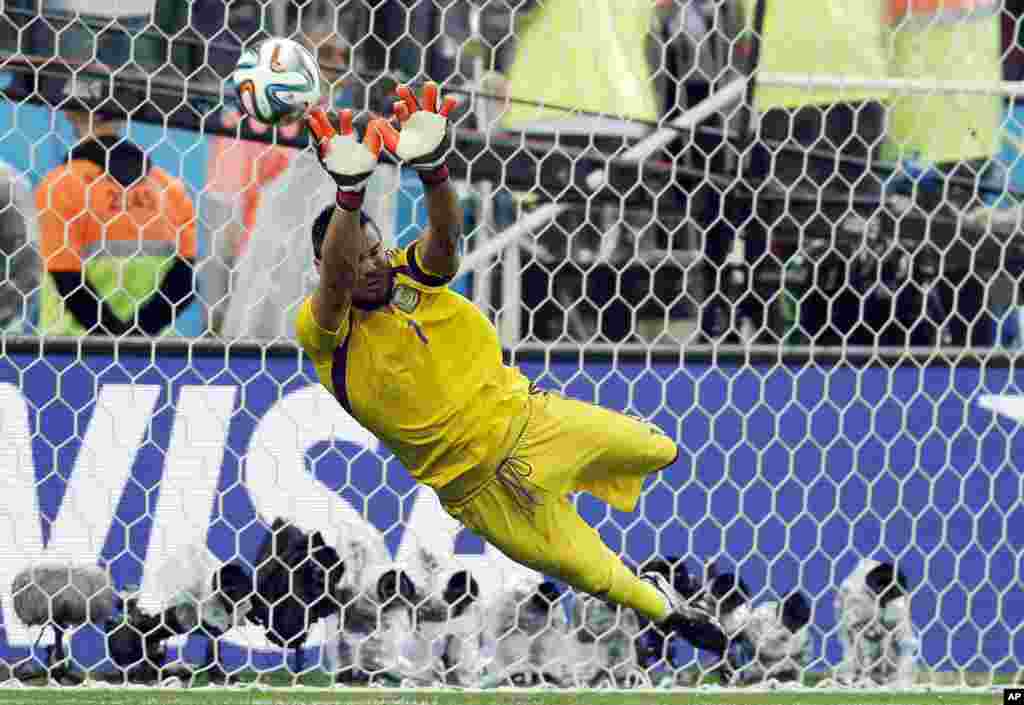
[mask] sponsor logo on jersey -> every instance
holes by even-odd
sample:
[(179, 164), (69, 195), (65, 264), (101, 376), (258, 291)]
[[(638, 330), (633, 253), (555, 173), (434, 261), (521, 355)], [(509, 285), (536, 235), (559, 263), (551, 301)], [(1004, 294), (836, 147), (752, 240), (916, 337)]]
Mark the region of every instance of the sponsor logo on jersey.
[(411, 314), (415, 310), (419, 303), (420, 299), (420, 292), (414, 288), (403, 284), (398, 284), (395, 288), (392, 297), (392, 304), (397, 308), (407, 314)]

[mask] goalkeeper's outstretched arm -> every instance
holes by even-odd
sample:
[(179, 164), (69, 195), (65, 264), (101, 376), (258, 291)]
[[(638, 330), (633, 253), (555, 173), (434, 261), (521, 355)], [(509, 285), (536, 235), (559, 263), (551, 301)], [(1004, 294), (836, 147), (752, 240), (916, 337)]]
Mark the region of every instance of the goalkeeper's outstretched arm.
[(358, 262), (361, 254), (367, 247), (366, 238), (361, 225), (358, 212), (335, 208), (324, 240), (320, 265), (320, 282), (312, 298), (312, 310), (317, 324), (324, 329), (333, 331), (339, 328), (350, 306), (352, 290), (356, 282)]
[(382, 143), (377, 120), (368, 125), (364, 140), (360, 142), (354, 132), (352, 110), (344, 110), (339, 113), (340, 132), (336, 131), (324, 111), (318, 107), (307, 116), (307, 123), (314, 136), (318, 156), (322, 165), (337, 184), (336, 205), (318, 255), (319, 285), (312, 298), (312, 310), (318, 326), (327, 330), (337, 330), (342, 323), (351, 303), (352, 292), (357, 282), (359, 262), (368, 245), (359, 215), (367, 183), (377, 165)]
[(400, 124), (400, 130), (387, 123), (381, 125), (381, 135), (386, 147), (404, 163), (417, 171), (424, 186), (430, 227), (423, 235), (417, 253), (424, 268), (432, 273), (440, 275), (453, 275), (459, 268), (458, 243), (462, 229), (463, 215), (454, 190), (450, 183), (446, 159), (451, 143), (449, 131), (449, 115), (458, 102), (450, 95), (443, 102), (439, 100), (439, 89), (436, 83), (427, 82), (419, 100), (408, 86), (402, 84), (395, 90), (400, 99), (394, 105), (394, 112)]
[(446, 180), (436, 186), (426, 186), (426, 199), (429, 222), (429, 228), (422, 237), (422, 243), (418, 252), (424, 267), (431, 272), (443, 275), (455, 274), (459, 267), (458, 242), (462, 233), (463, 214), (454, 190), (449, 181)]

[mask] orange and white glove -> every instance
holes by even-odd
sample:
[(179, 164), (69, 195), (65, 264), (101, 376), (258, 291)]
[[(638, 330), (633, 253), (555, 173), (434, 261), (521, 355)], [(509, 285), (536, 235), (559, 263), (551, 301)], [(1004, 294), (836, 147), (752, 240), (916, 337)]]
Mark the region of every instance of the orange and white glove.
[(404, 163), (418, 172), (425, 186), (430, 187), (447, 181), (449, 177), (445, 160), (451, 144), (448, 116), (458, 102), (453, 96), (446, 97), (442, 104), (439, 100), (439, 89), (437, 83), (429, 82), (424, 86), (420, 100), (416, 98), (409, 86), (400, 84), (396, 91), (400, 99), (394, 105), (394, 112), (399, 122), (399, 130), (388, 122), (380, 126), (382, 138), (386, 149)]
[(342, 110), (339, 114), (340, 132), (335, 130), (323, 108), (314, 108), (306, 117), (307, 124), (314, 137), (320, 163), (337, 184), (336, 201), (339, 208), (358, 212), (364, 200), (366, 185), (377, 165), (382, 147), (381, 125), (386, 122), (378, 118), (369, 123), (363, 141), (359, 141), (353, 129), (353, 116), (351, 110)]

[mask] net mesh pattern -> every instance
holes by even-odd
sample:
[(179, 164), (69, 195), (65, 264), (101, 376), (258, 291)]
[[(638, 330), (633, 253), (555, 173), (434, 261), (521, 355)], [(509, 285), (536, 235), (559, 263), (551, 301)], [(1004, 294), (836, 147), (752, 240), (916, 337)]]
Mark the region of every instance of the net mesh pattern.
[[(47, 2), (7, 0), (0, 22), (0, 223), (1, 433), (7, 508), (0, 510), (3, 675), (29, 682), (246, 680), (403, 686), (673, 688), (717, 681), (738, 688), (767, 680), (864, 686), (989, 685), (1014, 678), (1024, 654), (1020, 551), (1024, 402), (1015, 357), (1022, 344), (1020, 201), (1021, 4), (1010, 0), (803, 3), (726, 0), (350, 0), (238, 0)], [(575, 506), (635, 571), (660, 570), (703, 616), (674, 631), (517, 565), (446, 515), (433, 492), (416, 486), (389, 450), (336, 404), (294, 342), (296, 313), (317, 284), (308, 229), (335, 194), (299, 126), (269, 128), (242, 117), (229, 78), (242, 49), (271, 36), (300, 40), (320, 61), (328, 108), (353, 108), (358, 130), (374, 115), (390, 115), (396, 85), (434, 80), (459, 100), (447, 162), (464, 216), (460, 273), (451, 284), (494, 321), (507, 356), (540, 387), (647, 419), (679, 444), (678, 462), (649, 480), (635, 513), (621, 513), (582, 493)], [(368, 187), (365, 209), (392, 248), (410, 244), (429, 224), (418, 177), (386, 156)]]

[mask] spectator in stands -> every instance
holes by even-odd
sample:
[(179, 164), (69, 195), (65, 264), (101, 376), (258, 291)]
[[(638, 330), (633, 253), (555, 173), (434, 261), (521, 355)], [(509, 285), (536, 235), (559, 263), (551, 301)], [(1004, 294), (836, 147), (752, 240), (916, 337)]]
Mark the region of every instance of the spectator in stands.
[(78, 143), (67, 156), (66, 163), (52, 170), (38, 186), (35, 196), (39, 214), (42, 264), (45, 280), (42, 295), (41, 331), (48, 335), (125, 334), (160, 335), (172, 326), (176, 316), (193, 298), (193, 266), (196, 250), (193, 206), (182, 182), (150, 163), (146, 154), (128, 139), (100, 131)]
[(39, 281), (38, 247), (39, 241), (35, 203), (28, 181), (7, 164), (0, 162), (0, 254), (3, 258), (3, 268), (0, 272), (0, 331), (11, 333), (31, 333), (31, 325), (28, 319), (30, 301), (37, 289)]

